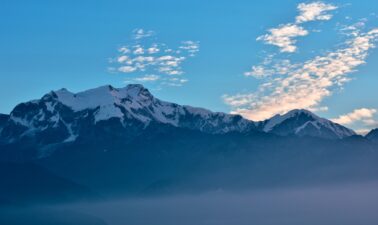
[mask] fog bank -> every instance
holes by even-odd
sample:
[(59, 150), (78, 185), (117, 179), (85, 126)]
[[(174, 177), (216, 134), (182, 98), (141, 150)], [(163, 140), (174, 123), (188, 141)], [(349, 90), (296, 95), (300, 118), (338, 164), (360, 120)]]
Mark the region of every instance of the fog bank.
[(358, 224), (371, 225), (378, 225), (378, 182), (360, 185), (350, 185), (326, 187), (316, 187), (300, 189), (281, 189), (235, 193), (225, 192), (221, 190), (215, 192), (196, 195), (174, 196), (132, 199), (125, 199), (105, 202), (76, 204), (68, 206), (64, 206), (76, 211), (100, 217), (109, 225), (231, 225), (249, 225), (253, 224), (266, 225), (335, 225), (339, 224), (346, 225), (354, 225)]

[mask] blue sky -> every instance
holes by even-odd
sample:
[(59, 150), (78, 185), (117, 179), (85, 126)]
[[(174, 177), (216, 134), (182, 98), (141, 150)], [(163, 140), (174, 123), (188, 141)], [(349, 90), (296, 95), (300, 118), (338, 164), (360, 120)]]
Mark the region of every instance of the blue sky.
[[(129, 82), (141, 82), (152, 91), (154, 95), (164, 100), (208, 108), (215, 111), (238, 112), (249, 118), (258, 120), (276, 113), (282, 113), (292, 108), (307, 108), (315, 110), (317, 114), (329, 118), (353, 128), (364, 130), (378, 126), (376, 112), (378, 105), (376, 88), (378, 84), (378, 50), (374, 46), (376, 35), (373, 31), (378, 25), (378, 1), (280, 1), (276, 0), (256, 1), (155, 1), (69, 1), (2, 1), (0, 9), (0, 28), (3, 32), (0, 38), (0, 112), (8, 114), (17, 103), (40, 97), (49, 91), (65, 87), (74, 92), (107, 84), (120, 87)], [(117, 62), (119, 57), (125, 55), (135, 60), (138, 55), (119, 51), (123, 46), (134, 52), (138, 44), (143, 47), (144, 52), (155, 44), (160, 51), (154, 55), (154, 59), (168, 55), (174, 57), (170, 68), (157, 62), (143, 64), (130, 73), (125, 61)], [(322, 65), (326, 72), (310, 71), (316, 79), (295, 78), (297, 73), (305, 73), (308, 64), (319, 64), (315, 57), (326, 57), (326, 63), (343, 63), (353, 61), (357, 63), (334, 73), (335, 77), (329, 78), (329, 68)], [(354, 41), (364, 38), (368, 43), (367, 50)], [(340, 57), (349, 57), (348, 51), (354, 51), (361, 50), (344, 61)], [(288, 40), (281, 28), (290, 27)], [(320, 8), (305, 8), (313, 3), (322, 4)], [(275, 37), (268, 29), (278, 29)], [(310, 93), (303, 85), (314, 88)], [(318, 15), (313, 12), (319, 9), (324, 10)], [(289, 88), (281, 86), (285, 82), (289, 82)], [(252, 66), (260, 70), (251, 71)], [(326, 80), (317, 78), (324, 75)], [(144, 37), (134, 36), (139, 33)]]

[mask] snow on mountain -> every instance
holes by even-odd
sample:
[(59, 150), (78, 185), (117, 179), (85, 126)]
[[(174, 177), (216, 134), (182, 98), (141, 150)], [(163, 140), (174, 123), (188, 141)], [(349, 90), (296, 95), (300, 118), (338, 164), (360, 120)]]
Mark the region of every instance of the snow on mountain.
[[(101, 86), (101, 87), (74, 94), (65, 89), (61, 89), (52, 93), (56, 95), (57, 101), (77, 112), (88, 109), (94, 109), (98, 108), (95, 115), (95, 122), (108, 119), (113, 117), (122, 118), (123, 114), (121, 110), (117, 105), (122, 105), (122, 100), (125, 99), (134, 97), (138, 98), (142, 98), (143, 95), (135, 96), (135, 91), (140, 87), (136, 86), (129, 86), (125, 88), (120, 89), (116, 89), (110, 86)], [(140, 99), (135, 99), (134, 103), (135, 102), (140, 102)], [(132, 105), (127, 107), (133, 107)]]
[(293, 110), (284, 115), (277, 115), (270, 119), (260, 122), (256, 122), (245, 119), (239, 115), (234, 115), (218, 112), (213, 112), (206, 109), (166, 102), (154, 97), (143, 85), (131, 84), (121, 88), (115, 88), (109, 85), (96, 88), (77, 93), (73, 93), (65, 89), (50, 92), (40, 99), (22, 103), (16, 106), (9, 116), (4, 116), (0, 120), (0, 139), (9, 142), (15, 142), (32, 137), (34, 142), (42, 146), (54, 145), (59, 143), (72, 142), (85, 135), (88, 140), (106, 135), (110, 137), (116, 136), (128, 139), (140, 133), (152, 124), (156, 125), (163, 124), (170, 126), (195, 130), (212, 134), (223, 134), (231, 132), (245, 133), (254, 132), (265, 132), (285, 136), (289, 135), (302, 136), (310, 136), (333, 139), (338, 139), (350, 136), (355, 134), (352, 130), (317, 116), (307, 110)]
[(38, 134), (42, 137), (48, 132), (50, 137), (54, 132), (60, 135), (47, 143), (66, 142), (74, 141), (80, 135), (83, 129), (88, 130), (87, 126), (94, 126), (101, 122), (118, 120), (120, 125), (124, 128), (134, 126), (136, 122), (147, 128), (151, 122), (158, 123), (167, 124), (178, 127), (191, 129), (209, 133), (246, 132), (256, 129), (255, 122), (244, 119), (238, 115), (233, 115), (222, 113), (215, 113), (205, 109), (188, 106), (184, 106), (159, 100), (153, 96), (148, 90), (141, 85), (135, 84), (130, 84), (123, 88), (115, 88), (109, 85), (100, 87), (77, 93), (73, 93), (64, 88), (57, 91), (53, 91), (45, 95), (41, 99), (19, 104), (10, 114), (8, 125), (5, 126), (2, 136), (6, 136), (11, 138), (28, 136)]
[[(162, 101), (156, 98), (145, 88), (141, 85), (136, 84), (132, 84), (122, 88), (114, 88), (110, 86), (104, 86), (97, 88), (74, 94), (64, 89), (55, 92), (58, 101), (67, 106), (76, 112), (88, 109), (98, 109), (95, 114), (95, 122), (112, 118), (119, 118), (124, 120), (125, 114), (145, 123), (146, 125), (153, 120), (161, 123), (170, 124), (177, 127), (182, 127), (198, 129), (202, 131), (207, 131), (211, 133), (222, 133), (232, 131), (245, 131), (253, 127), (254, 122), (243, 119), (239, 116), (220, 113), (215, 113), (205, 109), (179, 105)], [(191, 125), (184, 122), (186, 116), (190, 115), (199, 123), (198, 126), (191, 127)]]
[(265, 121), (261, 122), (260, 126), (263, 131), (280, 135), (284, 135), (309, 136), (326, 138), (333, 139), (340, 139), (357, 134), (354, 131), (338, 124), (334, 123), (329, 120), (319, 117), (311, 112), (307, 110), (300, 110), (296, 109), (289, 112), (283, 115), (277, 115)]

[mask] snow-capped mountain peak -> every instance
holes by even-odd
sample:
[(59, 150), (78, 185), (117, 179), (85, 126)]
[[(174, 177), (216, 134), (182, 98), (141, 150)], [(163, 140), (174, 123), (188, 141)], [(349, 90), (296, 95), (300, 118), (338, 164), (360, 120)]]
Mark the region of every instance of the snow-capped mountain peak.
[[(215, 113), (205, 109), (188, 106), (182, 106), (172, 103), (162, 101), (154, 97), (148, 90), (139, 84), (130, 84), (123, 88), (117, 88), (107, 85), (74, 94), (65, 89), (63, 89), (53, 92), (53, 98), (59, 102), (77, 112), (89, 109), (96, 110), (95, 115), (95, 122), (112, 118), (119, 118), (124, 119), (124, 117), (133, 118), (146, 123), (153, 121), (170, 124), (179, 127), (186, 123), (184, 118), (190, 115), (203, 121), (208, 120), (205, 124), (200, 125), (199, 129), (206, 129), (210, 126), (216, 127), (226, 123), (232, 124), (234, 118), (238, 118), (242, 121), (241, 127), (248, 127), (255, 122), (243, 119), (239, 116), (222, 113)], [(215, 131), (220, 133), (226, 130), (236, 130), (228, 127), (223, 131)]]
[(266, 121), (266, 122), (263, 129), (265, 132), (269, 132), (270, 131), (276, 126), (280, 124), (286, 120), (290, 118), (295, 117), (301, 114), (305, 115), (315, 120), (320, 119), (318, 116), (307, 110), (303, 109), (294, 109), (285, 114), (282, 115), (278, 114), (267, 120)]
[(99, 127), (110, 130), (115, 126), (119, 129), (130, 129), (127, 127), (138, 127), (142, 129), (148, 127), (151, 123), (158, 124), (162, 124), (209, 133), (246, 132), (257, 129), (255, 122), (247, 120), (238, 115), (233, 115), (222, 113), (215, 113), (205, 109), (188, 106), (184, 106), (173, 103), (166, 102), (154, 97), (148, 90), (141, 85), (137, 84), (131, 84), (121, 88), (115, 88), (109, 85), (104, 86), (76, 93), (71, 92), (66, 89), (62, 89), (48, 93), (40, 99), (19, 104), (11, 113), (9, 117), (9, 121), (4, 126), (2, 135), (8, 137), (11, 141), (26, 136), (40, 135), (42, 139), (47, 135), (42, 132), (47, 132), (51, 134), (56, 132), (59, 137), (47, 142), (68, 142), (75, 141), (84, 132), (92, 131)]
[(336, 139), (347, 137), (355, 134), (356, 133), (352, 130), (344, 127), (329, 120), (322, 118), (307, 110), (303, 109), (296, 109), (290, 111), (285, 114), (281, 115), (277, 115), (260, 123), (263, 131), (277, 134), (282, 135), (312, 136), (325, 138)]
[(265, 132), (283, 136), (291, 135), (296, 136), (310, 136), (333, 139), (343, 138), (355, 134), (352, 130), (319, 117), (307, 110), (293, 110), (283, 115), (277, 115), (267, 120), (260, 122), (256, 122), (245, 119), (241, 116), (218, 112), (213, 112), (206, 109), (167, 102), (154, 97), (146, 88), (138, 84), (131, 84), (121, 88), (115, 88), (109, 85), (99, 87), (81, 92), (74, 93), (66, 89), (62, 89), (48, 93), (40, 99), (22, 103), (16, 106), (10, 115), (3, 116), (0, 125), (0, 141), (13, 142), (24, 140), (35, 142), (42, 146), (46, 146), (75, 141), (80, 138), (84, 138), (89, 141), (102, 135), (111, 137), (118, 136), (128, 139), (142, 133), (150, 127), (155, 128), (173, 127), (213, 134), (224, 134), (232, 132), (245, 133)]
[(121, 104), (123, 99), (132, 99), (136, 101), (141, 101), (152, 100), (153, 98), (149, 91), (142, 86), (143, 85), (134, 84), (118, 89), (113, 87), (109, 85), (103, 86), (74, 94), (66, 89), (61, 89), (57, 91), (52, 92), (53, 95), (58, 101), (76, 111), (87, 109), (93, 109), (100, 106), (104, 106), (116, 104)]
[(77, 93), (73, 93), (64, 88), (57, 91), (52, 91), (42, 99), (46, 100), (46, 106), (52, 111), (56, 101), (70, 108), (75, 112), (79, 112), (85, 110), (96, 110), (95, 115), (95, 120), (96, 122), (109, 119), (110, 118), (123, 118), (124, 116), (123, 108), (129, 110), (136, 109), (145, 107), (151, 104), (154, 100), (154, 98), (148, 90), (141, 85), (137, 84), (130, 84), (123, 88), (115, 88), (110, 85), (107, 85), (92, 89)]

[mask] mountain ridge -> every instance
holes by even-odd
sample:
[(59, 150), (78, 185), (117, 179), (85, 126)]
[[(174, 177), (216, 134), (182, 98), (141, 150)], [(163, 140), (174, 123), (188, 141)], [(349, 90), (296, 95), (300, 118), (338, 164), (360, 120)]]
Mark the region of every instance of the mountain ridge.
[(373, 179), (376, 175), (376, 162), (378, 158), (377, 143), (360, 136), (354, 136), (347, 127), (339, 134), (345, 134), (345, 138), (326, 132), (338, 132), (338, 125), (322, 118), (306, 110), (294, 110), (283, 115), (277, 115), (269, 120), (256, 122), (245, 119), (238, 115), (231, 115), (223, 113), (214, 113), (208, 110), (166, 102), (156, 98), (141, 85), (130, 85), (120, 89), (109, 86), (105, 86), (78, 93), (72, 93), (65, 89), (50, 92), (40, 99), (22, 103), (16, 106), (10, 115), (2, 115), (0, 142), (0, 162), (33, 163), (46, 169), (57, 176), (105, 195), (135, 195), (178, 191), (177, 192), (209, 190), (270, 187), (300, 183), (309, 183), (343, 181), (350, 181), (350, 175), (354, 179)]
[(254, 121), (246, 119), (239, 115), (215, 112), (202, 108), (167, 102), (154, 97), (146, 88), (139, 84), (130, 84), (122, 88), (115, 88), (110, 85), (106, 85), (76, 93), (71, 92), (64, 88), (50, 92), (39, 99), (18, 104), (9, 115), (0, 115), (0, 140), (13, 142), (33, 136), (39, 136), (38, 144), (45, 145), (75, 141), (88, 127), (109, 122), (121, 132), (122, 128), (142, 130), (152, 122), (196, 130), (212, 134), (219, 134), (233, 132), (247, 133), (252, 132), (263, 132), (283, 136), (293, 135), (298, 136), (309, 136), (333, 139), (342, 139), (356, 134), (354, 131), (326, 119), (319, 117), (308, 110), (296, 109), (282, 115), (277, 115), (264, 121)]
[(376, 129), (373, 129), (368, 133), (365, 135), (366, 138), (373, 141), (378, 141), (378, 128), (374, 128)]
[[(92, 111), (94, 118), (94, 123), (115, 118), (119, 118), (122, 122), (126, 119), (135, 119), (147, 126), (153, 120), (161, 123), (170, 124), (174, 126), (190, 126), (186, 120), (185, 115), (191, 115), (197, 124), (191, 121), (195, 128), (205, 132), (214, 133), (228, 132), (235, 129), (242, 130), (254, 129), (254, 123), (245, 119), (238, 115), (233, 115), (222, 113), (214, 113), (206, 109), (188, 106), (183, 106), (173, 103), (162, 101), (152, 96), (148, 90), (141, 85), (129, 85), (124, 88), (117, 89), (107, 85), (74, 94), (65, 89), (61, 89), (57, 91), (53, 91), (39, 99), (19, 104), (15, 108), (11, 113), (9, 121), (16, 123), (25, 127), (39, 127), (39, 121), (48, 121), (52, 123), (57, 123), (62, 122), (59, 111), (72, 111), (73, 114), (85, 111)], [(25, 115), (28, 111), (39, 110), (32, 115)], [(68, 131), (70, 129), (66, 124)]]
[(319, 117), (310, 111), (305, 109), (294, 109), (282, 115), (278, 114), (269, 119), (261, 122), (262, 130), (266, 132), (284, 136), (288, 135), (307, 136), (312, 136), (324, 138), (335, 139), (340, 139), (351, 136), (356, 135), (354, 131), (350, 129), (338, 124), (324, 118)]

